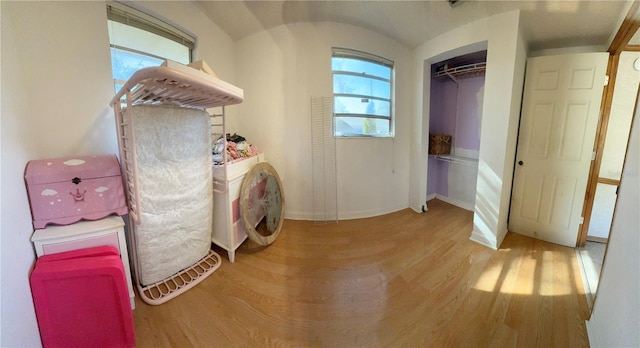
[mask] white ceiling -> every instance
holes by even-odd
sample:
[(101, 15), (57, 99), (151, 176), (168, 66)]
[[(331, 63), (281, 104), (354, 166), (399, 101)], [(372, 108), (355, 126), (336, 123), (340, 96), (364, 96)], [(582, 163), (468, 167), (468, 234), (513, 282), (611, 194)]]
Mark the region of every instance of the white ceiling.
[(504, 1), (462, 0), (451, 7), (446, 0), (407, 1), (403, 0), (389, 1), (235, 1), (198, 1), (207, 15), (236, 41), (260, 31), (288, 23), (330, 21), (355, 25), (375, 31), (414, 47), (466, 23), (498, 13), (517, 9), (521, 9), (524, 32), (530, 44), (530, 50), (548, 49), (577, 46), (608, 46), (609, 40), (616, 31), (629, 7), (629, 2), (624, 0), (593, 1), (589, 0), (571, 0), (551, 1), (547, 0), (527, 1), (518, 0)]

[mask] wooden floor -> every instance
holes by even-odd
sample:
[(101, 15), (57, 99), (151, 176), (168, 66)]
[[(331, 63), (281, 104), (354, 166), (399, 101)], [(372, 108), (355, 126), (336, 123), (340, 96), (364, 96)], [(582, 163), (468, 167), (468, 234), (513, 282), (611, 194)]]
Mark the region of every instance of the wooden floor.
[(266, 249), (246, 241), (240, 248), (233, 264), (228, 262), (226, 251), (217, 250), (224, 259), (219, 270), (192, 290), (160, 306), (145, 305), (137, 296), (134, 317), (138, 347), (442, 347), (589, 347), (584, 322), (589, 313), (574, 250), (511, 233), (506, 236), (500, 250), (495, 251), (469, 241), (472, 224), (472, 213), (439, 201), (430, 201), (428, 213), (420, 214), (407, 210), (379, 217), (326, 224), (287, 220), (277, 241)]

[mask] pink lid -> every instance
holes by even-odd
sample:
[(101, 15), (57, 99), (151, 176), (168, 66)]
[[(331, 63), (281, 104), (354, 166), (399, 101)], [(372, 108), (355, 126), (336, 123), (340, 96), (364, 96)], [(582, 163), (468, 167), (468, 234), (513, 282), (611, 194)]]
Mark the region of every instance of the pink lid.
[(58, 261), (88, 257), (113, 256), (120, 256), (119, 250), (115, 246), (109, 245), (104, 245), (102, 246), (79, 249), (63, 252), (44, 255), (40, 256), (36, 261), (40, 263), (45, 262)]
[(52, 348), (83, 347), (135, 347), (135, 332), (124, 268), (119, 255), (111, 255), (114, 249), (98, 247), (58, 254), (45, 255), (39, 258), (29, 278), (35, 310), (43, 346)]
[(118, 161), (115, 155), (98, 155), (94, 156), (77, 156), (52, 159), (34, 160), (28, 162), (25, 172), (25, 180), (29, 185), (70, 181), (74, 178), (87, 179), (120, 175), (120, 169)]

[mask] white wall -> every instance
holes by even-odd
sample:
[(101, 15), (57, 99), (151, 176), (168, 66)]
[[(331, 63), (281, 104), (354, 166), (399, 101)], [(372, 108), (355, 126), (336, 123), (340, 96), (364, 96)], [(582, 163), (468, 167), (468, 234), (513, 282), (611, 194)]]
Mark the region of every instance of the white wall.
[[(29, 239), (32, 232), (31, 217), (23, 177), (26, 164), (28, 160), (72, 155), (117, 153), (117, 146), (112, 112), (108, 104), (114, 93), (111, 76), (105, 2), (4, 2), (0, 3), (1, 13), (2, 68), (1, 189), (1, 304), (1, 347), (38, 347), (40, 343), (28, 281), (28, 276), (36, 255)], [(199, 56), (205, 59), (222, 78), (233, 80), (235, 66), (230, 40), (191, 3), (143, 3), (199, 36)]]
[(640, 238), (637, 233), (640, 225), (640, 215), (638, 214), (640, 186), (640, 105), (637, 105), (630, 138), (626, 162), (623, 170), (619, 195), (610, 235), (606, 257), (603, 267), (598, 290), (591, 318), (587, 323), (588, 334), (591, 347), (640, 347), (640, 273), (637, 268), (640, 263)]
[[(620, 56), (606, 137), (599, 177), (616, 180), (620, 180), (623, 167), (635, 103), (635, 99), (640, 81), (640, 73), (633, 68), (634, 61), (640, 57), (640, 52), (622, 52)], [(598, 183), (596, 189), (591, 219), (589, 224), (588, 237), (608, 238), (616, 199), (616, 186)]]
[(411, 82), (414, 75), (410, 49), (388, 38), (361, 28), (335, 23), (300, 23), (281, 26), (255, 34), (237, 42), (236, 53), (238, 60), (238, 85), (244, 89), (246, 101), (239, 106), (239, 132), (260, 148), (278, 172), (283, 182), (286, 204), (286, 217), (294, 219), (312, 219), (311, 104), (311, 97), (332, 96), (331, 46), (360, 50), (384, 57), (395, 61), (395, 139), (360, 138), (356, 139), (337, 139), (338, 200), (339, 219), (378, 215), (408, 207), (409, 131), (411, 113)]
[(599, 176), (605, 178), (619, 180), (624, 160), (629, 132), (633, 115), (635, 98), (640, 80), (640, 73), (633, 68), (633, 64), (636, 59), (640, 58), (640, 52), (622, 52), (620, 56), (610, 114), (602, 161)]
[[(341, 197), (342, 210), (355, 215), (406, 206), (410, 160), (411, 164), (410, 206), (419, 211), (426, 195), (426, 135), (429, 115), (421, 112), (428, 83), (423, 86), (423, 61), (489, 48), (488, 74), (494, 81), (486, 89), (483, 113), (496, 126), (495, 142), (481, 143), (481, 156), (488, 172), (495, 173), (496, 183), (489, 207), (495, 210), (488, 238), (498, 240), (505, 213), (502, 208), (512, 165), (514, 115), (522, 85), (524, 41), (517, 33), (518, 16), (513, 13), (502, 14), (475, 22), (430, 41), (416, 50), (416, 61), (412, 69), (409, 49), (386, 38), (358, 28), (332, 24), (303, 24), (278, 28), (238, 42), (237, 59), (232, 53), (234, 43), (190, 3), (147, 2), (143, 5), (181, 25), (199, 37), (199, 57), (204, 58), (220, 77), (245, 89), (247, 101), (238, 117), (238, 131), (253, 137), (287, 179), (286, 184), (288, 210), (302, 217), (312, 209), (306, 198), (310, 191), (309, 158), (309, 97), (331, 94), (329, 49), (332, 45), (356, 48), (393, 59), (397, 64), (397, 135), (395, 140), (364, 139), (342, 140), (340, 144), (341, 177), (351, 169), (350, 177), (380, 175), (359, 188), (356, 181), (342, 180), (347, 191)], [(104, 2), (4, 2), (0, 3), (1, 27), (1, 158), (0, 243), (1, 347), (38, 347), (40, 343), (28, 282), (28, 274), (35, 258), (30, 239), (32, 225), (23, 179), (27, 160), (57, 156), (116, 152), (115, 131), (108, 103), (112, 96), (105, 7)], [(639, 346), (639, 274), (628, 265), (639, 265), (640, 243), (637, 235), (638, 217), (638, 155), (640, 131), (636, 120), (608, 253), (592, 319), (587, 323), (592, 346)], [(351, 168), (343, 165), (351, 161), (357, 163)]]
[[(617, 197), (617, 186), (601, 183), (597, 183), (593, 206), (592, 214), (589, 222), (588, 237), (593, 237), (607, 239), (609, 235), (612, 220)], [(623, 152), (626, 152), (626, 146)]]
[(507, 222), (518, 126), (526, 57), (526, 43), (520, 30), (520, 15), (517, 10), (485, 18), (466, 25), (432, 39), (416, 49), (416, 69), (423, 70), (423, 74), (417, 74), (415, 79), (416, 97), (414, 116), (412, 120), (410, 195), (410, 206), (417, 212), (424, 203), (426, 197), (427, 139), (429, 119), (429, 102), (430, 80), (428, 76), (430, 64), (463, 54), (488, 49), (480, 142), (479, 167), (472, 240), (496, 249), (507, 233)]
[[(196, 37), (196, 49), (193, 54), (193, 61), (203, 59), (220, 79), (242, 88), (237, 82), (236, 75), (236, 65), (234, 53), (234, 44), (230, 37), (206, 16), (199, 4), (189, 1), (139, 1), (134, 3), (126, 2), (127, 5), (134, 7), (180, 28)], [(226, 109), (227, 131), (232, 133), (236, 131), (238, 119), (238, 106), (231, 106)]]
[(28, 282), (28, 276), (34, 260), (34, 252), (29, 239), (32, 232), (30, 212), (23, 179), (25, 164), (31, 159), (77, 154), (105, 153), (116, 152), (114, 129), (109, 120), (110, 111), (107, 106), (111, 90), (109, 53), (104, 3), (75, 3), (73, 7), (56, 3), (42, 3), (2, 2), (2, 95), (2, 218), (1, 236), (2, 240), (2, 341), (0, 345), (10, 347), (31, 347), (41, 345)]
[[(1, 316), (2, 310), (2, 288), (0, 285), (0, 346), (2, 343), (2, 314)], [(2, 219), (2, 214), (1, 216), (2, 208), (2, 201), (0, 198), (0, 233), (1, 235)], [(0, 148), (1, 150), (2, 128), (2, 122), (0, 122)], [(0, 256), (0, 281), (2, 278), (2, 259)], [(0, 107), (2, 104), (2, 88), (0, 82)], [(0, 6), (0, 23), (3, 23), (2, 18), (2, 6)], [(2, 239), (0, 236), (0, 254), (2, 250)], [(0, 170), (0, 184), (2, 181), (2, 170)], [(2, 56), (0, 53), (0, 67), (2, 66)], [(2, 70), (0, 69), (0, 81), (2, 81)], [(0, 197), (2, 190), (2, 185), (0, 185)], [(3, 31), (2, 28), (0, 28), (0, 33)], [(0, 110), (0, 115), (1, 115), (3, 110)], [(1, 53), (1, 47), (0, 50)]]

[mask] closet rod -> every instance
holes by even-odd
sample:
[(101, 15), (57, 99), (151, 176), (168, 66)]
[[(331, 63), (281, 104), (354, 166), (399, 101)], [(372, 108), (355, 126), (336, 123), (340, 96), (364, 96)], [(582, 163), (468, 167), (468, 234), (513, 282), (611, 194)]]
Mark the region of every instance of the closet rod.
[(477, 165), (478, 161), (478, 159), (460, 156), (452, 155), (436, 155), (435, 157), (437, 161), (438, 160), (454, 163), (456, 163), (473, 166)]

